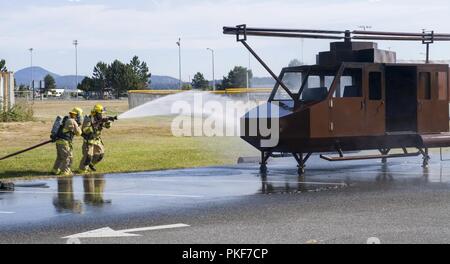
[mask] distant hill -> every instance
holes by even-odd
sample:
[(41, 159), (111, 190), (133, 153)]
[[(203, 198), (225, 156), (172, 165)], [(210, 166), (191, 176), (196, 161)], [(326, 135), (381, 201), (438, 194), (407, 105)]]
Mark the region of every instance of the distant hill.
[(31, 72), (33, 69), (33, 79), (35, 83), (41, 80), (43, 80), (46, 75), (49, 74), (56, 79), (57, 78), (61, 76), (59, 75), (51, 72), (41, 67), (28, 67), (20, 70), (14, 73), (14, 76), (16, 80), (16, 84), (21, 85), (28, 85), (30, 84)]
[[(65, 76), (61, 76), (57, 78), (55, 78), (56, 85), (58, 88), (71, 89), (75, 89), (76, 77), (75, 75), (69, 75)], [(78, 83), (81, 83), (82, 81), (86, 76), (78, 76)]]
[(151, 75), (151, 83), (150, 85), (151, 89), (178, 89), (179, 87), (179, 80), (175, 78), (168, 76)]
[[(71, 89), (75, 89), (75, 75), (68, 75), (64, 76), (49, 71), (43, 68), (38, 66), (34, 66), (33, 68), (29, 67), (19, 70), (14, 74), (16, 81), (16, 85), (24, 85), (28, 86), (30, 83), (31, 73), (31, 69), (33, 69), (33, 78), (35, 82), (35, 87), (38, 88), (39, 86), (39, 81), (43, 80), (46, 75), (49, 74), (55, 78), (57, 88)], [(174, 89), (178, 89), (179, 85), (179, 79), (168, 76), (158, 75), (151, 75), (151, 81), (150, 88), (159, 90)], [(272, 78), (268, 77), (254, 77), (251, 81), (251, 86), (259, 88), (272, 88), (276, 82)], [(79, 75), (78, 78), (78, 83), (80, 83), (86, 76)], [(216, 84), (218, 84), (223, 80), (216, 80)], [(212, 85), (212, 82), (209, 83)]]
[[(36, 89), (39, 85), (39, 81), (43, 80), (46, 75), (49, 74), (55, 78), (56, 85), (58, 88), (75, 89), (76, 75), (71, 75), (63, 76), (49, 71), (43, 68), (38, 66), (28, 67), (15, 72), (16, 85), (29, 85), (31, 76), (31, 69), (33, 69), (33, 78), (35, 82)], [(151, 89), (174, 89), (178, 88), (178, 79), (168, 76), (164, 76), (152, 75), (151, 80)], [(78, 76), (78, 83), (80, 83), (87, 76)]]
[[(28, 67), (20, 70), (14, 73), (14, 76), (16, 81), (16, 85), (30, 85), (31, 76), (31, 72), (33, 69), (33, 79), (35, 83), (35, 88), (39, 88), (39, 82), (43, 80), (46, 75), (49, 74), (55, 79), (56, 85), (59, 88), (71, 89), (75, 89), (75, 84), (76, 76), (72, 75), (64, 76), (51, 72), (43, 68), (38, 66)], [(81, 82), (86, 76), (78, 76), (78, 83), (82, 83)]]

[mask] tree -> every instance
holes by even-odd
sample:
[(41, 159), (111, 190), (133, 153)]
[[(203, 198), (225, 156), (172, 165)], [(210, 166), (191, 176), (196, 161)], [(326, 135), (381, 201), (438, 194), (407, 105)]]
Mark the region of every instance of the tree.
[(129, 65), (131, 68), (133, 74), (132, 79), (133, 79), (133, 83), (132, 88), (135, 89), (147, 89), (149, 84), (149, 79), (151, 76), (150, 72), (149, 74), (149, 69), (146, 63), (139, 60), (138, 56), (134, 56), (130, 62)]
[(5, 72), (7, 71), (6, 64), (5, 60), (3, 59), (1, 59), (0, 62), (0, 72)]
[(48, 91), (56, 89), (56, 83), (54, 78), (49, 74), (47, 74), (44, 78), (44, 93), (46, 94)]
[(116, 59), (109, 67), (107, 78), (114, 92), (118, 97), (126, 95), (126, 91), (133, 87), (134, 82), (133, 80), (134, 74), (131, 66), (123, 63)]
[(93, 84), (94, 82), (92, 78), (86, 77), (81, 81), (82, 82), (78, 84), (77, 89), (81, 90), (85, 92), (89, 92), (93, 91), (94, 86)]
[(183, 84), (181, 89), (185, 91), (190, 90), (192, 90), (192, 88), (191, 84), (185, 83)]
[(249, 83), (253, 76), (252, 71), (247, 69), (247, 68), (239, 66), (235, 66), (234, 69), (229, 72), (227, 77), (224, 76), (221, 86), (221, 89), (232, 88), (243, 88), (247, 87), (247, 72), (248, 74)]
[(297, 59), (294, 59), (290, 61), (288, 65), (288, 67), (292, 67), (305, 65), (301, 62), (301, 61)]
[(127, 91), (133, 89), (144, 89), (148, 88), (150, 74), (148, 66), (145, 62), (141, 62), (137, 56), (134, 56), (128, 64), (126, 64), (118, 60), (113, 61), (110, 65), (100, 61), (95, 66), (93, 70), (92, 78), (85, 78), (79, 86), (78, 84), (78, 89), (96, 94), (102, 100), (105, 96), (105, 92), (108, 88), (112, 90), (117, 97), (125, 96)]
[(102, 99), (104, 98), (105, 87), (109, 86), (108, 80), (107, 78), (109, 69), (107, 64), (103, 62), (99, 61), (94, 68), (91, 82), (89, 84), (93, 86), (94, 87), (90, 88), (91, 90), (98, 93), (101, 100)]
[(195, 74), (193, 79), (192, 81), (192, 85), (193, 89), (201, 89), (203, 90), (208, 89), (209, 85), (209, 82), (205, 79), (203, 74), (199, 72)]

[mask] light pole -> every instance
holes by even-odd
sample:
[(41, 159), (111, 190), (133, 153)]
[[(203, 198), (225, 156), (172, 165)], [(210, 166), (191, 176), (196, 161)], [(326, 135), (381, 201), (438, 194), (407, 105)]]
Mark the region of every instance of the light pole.
[(246, 84), (248, 90), (250, 85), (249, 74), (250, 68), (251, 56), (250, 51), (248, 54), (248, 67), (246, 73)]
[(29, 48), (30, 56), (30, 61), (31, 77), (30, 85), (32, 92), (32, 97), (34, 101), (35, 98), (34, 84), (33, 77), (33, 50), (34, 50), (33, 48)]
[(215, 53), (213, 49), (209, 48), (207, 48), (207, 50), (211, 51), (212, 55), (212, 71), (213, 87), (213, 91), (217, 90), (216, 89), (215, 76)]
[(182, 82), (181, 78), (182, 74), (181, 71), (182, 73), (181, 60), (181, 38), (179, 38), (178, 42), (175, 43), (178, 45), (179, 49), (179, 88), (181, 91), (182, 87)]
[(75, 47), (75, 87), (76, 97), (78, 100), (78, 88), (77, 90), (78, 82), (78, 73), (77, 66), (78, 62), (77, 53), (78, 40), (74, 40), (73, 43), (73, 44)]
[(301, 63), (304, 64), (304, 40), (302, 37), (301, 42)]

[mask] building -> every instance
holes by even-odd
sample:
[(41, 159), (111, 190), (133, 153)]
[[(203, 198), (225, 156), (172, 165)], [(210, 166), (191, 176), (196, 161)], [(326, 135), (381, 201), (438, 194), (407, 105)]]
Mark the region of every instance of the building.
[(12, 72), (0, 72), (0, 108), (2, 111), (6, 111), (11, 108), (14, 104), (15, 103), (14, 88), (14, 76)]

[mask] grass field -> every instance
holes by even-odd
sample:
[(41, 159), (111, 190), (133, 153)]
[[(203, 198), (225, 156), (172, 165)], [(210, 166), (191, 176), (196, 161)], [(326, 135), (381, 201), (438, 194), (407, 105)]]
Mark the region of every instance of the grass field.
[[(98, 173), (128, 172), (213, 165), (234, 164), (239, 156), (259, 155), (254, 149), (239, 138), (233, 137), (173, 137), (170, 129), (171, 117), (153, 117), (144, 119), (126, 120), (120, 120), (114, 123), (111, 129), (104, 132), (103, 139), (106, 149), (105, 160), (97, 166)], [(65, 115), (73, 106), (79, 106), (87, 113), (97, 101), (38, 101), (33, 104), (36, 120), (32, 122), (12, 123), (0, 123), (0, 157), (49, 139), (49, 134), (54, 118), (58, 115)], [(0, 178), (43, 176), (48, 175), (56, 156), (54, 143), (6, 160), (0, 161)], [(111, 115), (121, 113), (128, 109), (128, 101), (103, 101), (102, 103)], [(73, 169), (77, 168), (80, 160), (82, 139), (76, 138), (74, 142), (74, 160)]]

